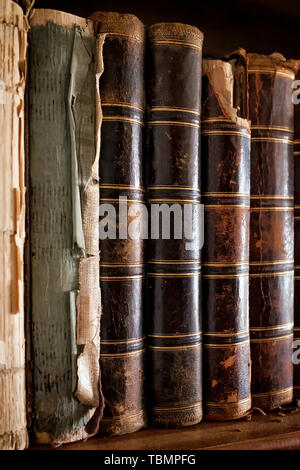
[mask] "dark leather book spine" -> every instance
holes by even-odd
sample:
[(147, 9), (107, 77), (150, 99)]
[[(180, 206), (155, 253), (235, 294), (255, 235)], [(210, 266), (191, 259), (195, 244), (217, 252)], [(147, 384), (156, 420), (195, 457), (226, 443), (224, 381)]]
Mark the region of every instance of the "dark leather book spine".
[(250, 329), (252, 368), (252, 401), (254, 406), (269, 409), (291, 402), (293, 395), (293, 369), (292, 358), (294, 299), (294, 198), (293, 137), (294, 117), (292, 93), (294, 72), (285, 62), (283, 57), (279, 54), (268, 56), (248, 54), (249, 107), (249, 115), (252, 125), (251, 150), (251, 198), (250, 239)]
[[(202, 199), (204, 207), (203, 292), (204, 376), (204, 417), (213, 420), (227, 420), (240, 418), (248, 412), (251, 406), (250, 381), (249, 301), (249, 241), (250, 219), (250, 146), (251, 138), (249, 121), (238, 116), (234, 103), (234, 78), (231, 64), (220, 60), (204, 60), (203, 65), (202, 123)], [(244, 89), (248, 85), (244, 81)]]
[[(294, 319), (294, 340), (299, 342), (296, 346), (295, 351), (294, 376), (294, 394), (295, 398), (300, 399), (300, 364), (295, 363), (300, 360), (300, 355), (296, 350), (299, 350), (300, 342), (300, 104), (294, 101), (294, 159), (295, 181), (294, 189), (295, 202), (294, 200), (295, 208), (294, 217), (295, 239), (295, 280)], [(300, 80), (300, 61), (296, 61), (296, 80)], [(297, 91), (295, 95), (295, 100), (299, 100), (299, 86), (297, 86)]]
[[(200, 192), (200, 125), (201, 103), (201, 67), (203, 35), (196, 27), (176, 23), (161, 23), (150, 26), (148, 40), (148, 104), (147, 142), (148, 150), (147, 197), (151, 213), (163, 205), (167, 211), (174, 209), (173, 223), (182, 222), (183, 213), (190, 211), (194, 224), (194, 233), (199, 234)], [(148, 393), (152, 424), (164, 427), (180, 427), (196, 424), (202, 420), (202, 372), (200, 272), (200, 245), (196, 239), (192, 246), (187, 247), (189, 235), (184, 232), (184, 236), (176, 238), (174, 225), (170, 224), (170, 239), (163, 238), (162, 227), (155, 240), (152, 233), (148, 249), (147, 288), (148, 382)], [(151, 232), (155, 232), (155, 220), (151, 215)]]
[[(105, 209), (104, 204), (112, 205), (116, 214), (116, 239), (108, 238), (100, 240), (101, 261), (100, 266), (100, 276), (102, 303), (101, 334), (101, 367), (103, 392), (105, 400), (104, 416), (100, 426), (100, 433), (117, 435), (136, 431), (146, 424), (144, 392), (144, 375), (145, 343), (143, 323), (144, 259), (144, 243), (139, 233), (137, 239), (130, 238), (127, 232), (127, 223), (123, 221), (121, 212), (128, 209), (128, 224), (134, 220), (134, 206), (141, 206), (145, 198), (143, 164), (144, 100), (144, 77), (145, 31), (144, 25), (134, 16), (110, 12), (97, 12), (92, 15), (96, 35), (103, 43), (103, 61), (104, 71), (100, 81), (100, 95), (103, 118), (101, 133), (100, 166), (100, 204)], [(127, 207), (124, 202), (119, 206), (119, 197), (127, 198)], [(103, 216), (107, 215), (104, 209)]]

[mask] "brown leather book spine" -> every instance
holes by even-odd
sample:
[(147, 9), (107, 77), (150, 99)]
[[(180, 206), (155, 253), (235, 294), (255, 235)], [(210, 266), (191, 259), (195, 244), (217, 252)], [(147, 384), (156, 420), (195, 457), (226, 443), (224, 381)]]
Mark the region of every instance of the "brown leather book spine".
[[(145, 35), (144, 26), (135, 16), (109, 12), (97, 12), (92, 15), (96, 34), (103, 43), (103, 61), (104, 71), (100, 81), (100, 95), (103, 118), (101, 133), (100, 168), (100, 203), (105, 210), (104, 204), (111, 205), (116, 212), (116, 239), (108, 238), (100, 240), (101, 261), (100, 266), (100, 278), (102, 301), (101, 336), (101, 361), (102, 384), (105, 401), (104, 416), (100, 426), (100, 433), (117, 435), (136, 431), (146, 424), (144, 393), (144, 373), (145, 343), (143, 325), (144, 255), (142, 238), (133, 239), (124, 233), (129, 228), (121, 213), (128, 210), (128, 224), (133, 221), (135, 215), (130, 215), (136, 205), (140, 206), (144, 202), (145, 194), (143, 172), (144, 87), (144, 65)], [(128, 200), (119, 205), (120, 196)]]
[(293, 138), (294, 117), (292, 93), (294, 72), (285, 62), (283, 57), (279, 54), (268, 56), (248, 54), (249, 110), (252, 126), (251, 149), (251, 195), (250, 240), (250, 329), (252, 368), (252, 401), (254, 406), (269, 409), (291, 402), (293, 395), (293, 372), (292, 355), (294, 302), (294, 197)]
[(250, 383), (249, 302), (248, 298), (249, 270), (250, 191), (250, 122), (237, 116), (237, 111), (234, 107), (234, 78), (231, 64), (220, 60), (204, 60), (203, 65), (202, 132), (202, 195), (205, 208), (204, 227), (203, 274), (203, 323), (204, 345), (204, 414), (207, 419), (216, 420), (236, 419), (242, 417), (251, 408)]
[[(294, 216), (295, 238), (295, 288), (294, 311), (294, 339), (299, 342), (296, 346), (297, 350), (299, 350), (300, 341), (300, 103), (294, 102), (294, 159), (295, 181), (294, 190), (295, 202), (294, 200), (295, 208)], [(300, 399), (300, 364), (294, 363), (294, 394), (295, 398)], [(296, 65), (297, 71), (296, 76), (296, 80), (300, 80), (300, 61), (296, 61)], [(299, 86), (297, 86), (297, 91), (295, 95), (295, 100), (299, 100)], [(295, 356), (296, 362), (300, 359), (300, 355), (295, 349)]]
[[(169, 210), (173, 207), (176, 222), (182, 221), (184, 211), (189, 209), (195, 224), (195, 233), (198, 232), (200, 205), (200, 125), (201, 103), (201, 64), (203, 35), (198, 29), (191, 26), (174, 23), (161, 23), (150, 26), (148, 40), (148, 152), (147, 156), (148, 166), (147, 184), (149, 208), (151, 211), (151, 232), (154, 231), (155, 222), (152, 212), (162, 205)], [(196, 424), (202, 420), (202, 371), (200, 273), (200, 244), (196, 241), (187, 249), (187, 236), (175, 238), (175, 226), (170, 223), (170, 239), (163, 238), (162, 229), (155, 240), (152, 232), (148, 250), (147, 328), (148, 336), (149, 381), (148, 388), (152, 424), (164, 427), (180, 427)]]

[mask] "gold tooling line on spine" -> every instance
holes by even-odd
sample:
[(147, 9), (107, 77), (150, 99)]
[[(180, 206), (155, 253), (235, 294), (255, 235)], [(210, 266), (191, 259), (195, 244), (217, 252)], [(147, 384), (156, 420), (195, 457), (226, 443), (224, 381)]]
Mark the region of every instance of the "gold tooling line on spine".
[(247, 266), (250, 264), (247, 262), (241, 262), (233, 263), (229, 262), (227, 263), (209, 262), (206, 262), (202, 263), (202, 266), (213, 267), (236, 267), (243, 266)]
[(131, 109), (137, 110), (144, 113), (146, 111), (142, 108), (128, 103), (118, 103), (102, 102), (101, 100), (101, 106), (104, 107), (108, 106), (109, 107), (123, 107)]
[(193, 48), (202, 52), (202, 47), (195, 44), (182, 41), (163, 40), (151, 40), (151, 44), (152, 43), (156, 45), (180, 45)]
[(285, 212), (294, 211), (294, 207), (282, 207), (279, 206), (275, 207), (251, 207), (250, 210), (251, 212), (260, 211), (274, 211)]
[(211, 332), (203, 333), (204, 336), (208, 336), (225, 337), (235, 337), (247, 335), (249, 334), (248, 330), (243, 330), (245, 331), (241, 331), (233, 333), (225, 333)]
[(237, 204), (216, 204), (212, 205), (208, 204), (210, 205), (203, 205), (205, 206), (205, 210), (214, 209), (219, 209), (230, 208), (228, 209), (235, 208), (241, 208), (250, 209), (250, 207), (249, 205)]
[(111, 345), (120, 344), (129, 344), (138, 343), (142, 341), (146, 338), (144, 335), (143, 337), (126, 340), (102, 340), (101, 338), (101, 344)]
[(109, 36), (123, 37), (127, 39), (133, 40), (135, 41), (143, 44), (144, 42), (145, 41), (141, 38), (136, 36), (129, 35), (129, 34), (113, 32), (107, 32), (103, 31), (100, 33), (106, 36), (106, 37)]
[(194, 272), (190, 273), (147, 273), (147, 276), (150, 277), (162, 278), (167, 277), (165, 278), (171, 277), (175, 277), (173, 278), (180, 277), (194, 277), (201, 276), (201, 272)]
[(260, 343), (271, 342), (275, 342), (291, 338), (293, 337), (293, 334), (291, 334), (287, 335), (281, 336), (269, 338), (264, 338), (250, 339), (250, 342), (253, 343)]
[(199, 201), (188, 199), (148, 199), (148, 202), (151, 203), (187, 203), (200, 205), (201, 204)]
[(237, 406), (238, 405), (249, 403), (251, 401), (251, 397), (249, 396), (248, 398), (241, 400), (240, 400), (233, 402), (227, 403), (211, 402), (207, 402), (206, 401), (205, 406), (212, 407), (224, 408)]
[(138, 275), (124, 276), (104, 276), (100, 275), (100, 280), (103, 281), (116, 281), (129, 280), (142, 279), (146, 276), (142, 275)]
[(278, 265), (289, 264), (294, 262), (294, 259), (289, 259), (285, 260), (281, 260), (267, 261), (262, 261), (250, 262), (249, 265), (252, 266), (267, 266)]
[(182, 410), (186, 410), (201, 407), (202, 405), (202, 401), (196, 403), (195, 404), (183, 406), (177, 407), (170, 407), (166, 408), (162, 407), (152, 407), (153, 410), (158, 411), (163, 411), (167, 412), (170, 411), (174, 411), (178, 410), (178, 411)]
[(287, 393), (292, 391), (293, 389), (293, 387), (289, 387), (287, 388), (275, 391), (266, 392), (256, 393), (252, 393), (252, 396), (255, 397), (265, 397), (279, 395)]
[[(107, 422), (112, 422), (117, 421), (117, 422), (124, 419), (124, 417), (122, 414), (121, 416), (105, 417), (101, 418), (101, 423), (102, 421)], [(127, 415), (126, 413), (126, 420), (136, 418), (144, 415), (144, 410), (142, 410), (137, 413), (131, 415)]]
[(202, 331), (199, 331), (194, 333), (178, 334), (173, 334), (167, 335), (169, 334), (150, 334), (146, 335), (149, 337), (160, 338), (176, 338), (191, 337), (198, 336), (202, 334)]
[(291, 133), (293, 134), (294, 133), (294, 129), (293, 129), (286, 127), (268, 126), (258, 125), (255, 125), (251, 126), (252, 131), (253, 130), (257, 130), (280, 131)]
[(249, 330), (254, 332), (259, 331), (274, 331), (282, 329), (291, 328), (293, 328), (294, 324), (295, 323), (292, 322), (288, 323), (274, 326), (260, 327), (250, 327)]
[(200, 127), (200, 125), (198, 124), (181, 121), (170, 121), (164, 120), (166, 121), (161, 120), (157, 120), (155, 121), (148, 121), (148, 124), (151, 125), (169, 125), (180, 126), (184, 126), (193, 127), (199, 129)]
[(235, 193), (227, 192), (229, 193), (209, 192), (205, 192), (204, 191), (203, 196), (210, 197), (229, 197), (227, 198), (236, 197), (248, 198), (250, 197), (250, 193)]
[(200, 262), (200, 260), (198, 259), (196, 260), (150, 260), (149, 259), (148, 264), (156, 264), (163, 265), (168, 264), (172, 265), (173, 264), (178, 265), (176, 264), (187, 265), (196, 264)]
[(255, 200), (271, 199), (284, 200), (294, 200), (294, 196), (290, 195), (291, 196), (277, 195), (252, 195), (251, 194), (250, 199)]
[(250, 273), (250, 278), (268, 277), (275, 277), (287, 275), (292, 275), (294, 274), (294, 270), (292, 271), (279, 272), (269, 273), (254, 273), (256, 274)]
[(127, 268), (144, 267), (145, 265), (145, 263), (127, 263), (121, 264), (123, 263), (114, 263), (104, 262), (100, 262), (100, 266), (102, 267), (113, 268)]
[(127, 117), (123, 116), (103, 116), (102, 119), (104, 121), (112, 121), (112, 122), (116, 121), (133, 123), (137, 124), (141, 126), (144, 126), (144, 122), (137, 119)]
[(249, 339), (243, 341), (235, 343), (226, 343), (222, 344), (214, 343), (204, 343), (204, 347), (207, 348), (215, 348), (217, 349), (222, 348), (226, 348), (234, 346), (235, 347), (243, 345), (249, 345), (250, 342)]
[(223, 118), (221, 117), (219, 118), (207, 118), (202, 120), (201, 122), (204, 123), (221, 123), (225, 122), (226, 123), (232, 123), (233, 125), (233, 121), (227, 118)]
[(231, 279), (247, 277), (249, 277), (249, 273), (241, 273), (239, 274), (224, 274), (216, 275), (218, 274), (206, 275), (208, 274), (203, 275), (203, 278), (206, 279)]
[(200, 347), (203, 344), (200, 342), (197, 343), (192, 345), (180, 346), (149, 346), (149, 349), (155, 350), (166, 351), (181, 350), (192, 349)]
[(109, 184), (104, 184), (100, 183), (99, 186), (100, 188), (105, 189), (116, 189), (127, 190), (125, 189), (132, 190), (142, 192), (146, 192), (146, 190), (144, 188), (131, 185)]
[(266, 74), (279, 75), (285, 77), (287, 77), (293, 79), (295, 78), (295, 74), (292, 72), (276, 70), (277, 69), (261, 69), (258, 68), (254, 69), (248, 69), (248, 74), (253, 74), (257, 73)]
[(145, 201), (141, 200), (133, 199), (127, 199), (127, 198), (123, 200), (124, 199), (114, 198), (100, 198), (100, 201), (112, 202), (116, 202), (121, 204), (125, 204), (129, 202), (132, 203), (136, 203), (145, 204)]
[(253, 142), (267, 142), (284, 143), (290, 145), (294, 145), (294, 144), (293, 140), (281, 138), (271, 137), (252, 137), (251, 140)]
[(184, 190), (191, 191), (200, 192), (200, 189), (195, 187), (189, 186), (185, 186), (167, 185), (154, 185), (146, 187), (148, 190), (157, 189), (177, 190)]
[(248, 139), (251, 139), (251, 135), (243, 132), (235, 131), (223, 130), (225, 131), (210, 130), (206, 130), (202, 132), (202, 135), (215, 135), (213, 136), (222, 135), (229, 135), (227, 136), (233, 135), (237, 135), (245, 137)]
[(140, 354), (145, 352), (147, 350), (145, 349), (141, 349), (141, 350), (129, 352), (123, 353), (114, 353), (108, 354), (110, 353), (104, 353), (104, 354), (100, 352), (100, 357), (103, 358), (110, 358), (127, 357), (136, 355), (140, 355)]
[(179, 112), (183, 112), (195, 114), (199, 116), (200, 116), (200, 112), (196, 110), (192, 109), (176, 107), (172, 107), (156, 106), (158, 107), (153, 107), (149, 109), (150, 113), (152, 111), (164, 111)]

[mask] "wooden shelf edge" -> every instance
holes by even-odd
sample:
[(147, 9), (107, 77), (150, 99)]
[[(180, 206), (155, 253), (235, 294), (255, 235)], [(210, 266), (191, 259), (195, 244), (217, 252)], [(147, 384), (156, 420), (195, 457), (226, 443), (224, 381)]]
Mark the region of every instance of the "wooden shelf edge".
[(113, 437), (96, 437), (86, 441), (69, 444), (56, 448), (49, 446), (32, 444), (28, 449), (33, 450), (127, 450), (246, 450), (273, 450), (300, 449), (300, 409), (284, 410), (270, 412), (265, 416), (258, 414), (253, 415), (250, 421), (243, 420), (226, 422), (204, 422), (194, 426), (180, 429), (161, 429), (147, 428), (132, 434)]

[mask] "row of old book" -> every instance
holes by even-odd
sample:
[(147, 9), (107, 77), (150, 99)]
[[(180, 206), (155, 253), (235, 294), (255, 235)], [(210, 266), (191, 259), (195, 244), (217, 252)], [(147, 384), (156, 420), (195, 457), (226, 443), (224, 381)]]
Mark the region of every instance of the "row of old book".
[[(36, 442), (57, 445), (99, 434), (125, 434), (147, 426), (181, 427), (199, 423), (202, 419), (229, 420), (244, 417), (254, 405), (265, 409), (279, 407), (300, 395), (300, 371), (293, 336), (300, 338), (299, 292), (294, 301), (294, 283), (300, 282), (300, 185), (300, 107), (293, 89), (300, 62), (285, 59), (279, 53), (266, 56), (238, 51), (221, 60), (202, 60), (203, 35), (196, 27), (175, 23), (157, 23), (147, 30), (135, 16), (108, 12), (94, 13), (89, 20), (58, 11), (37, 9), (26, 13), (11, 0), (0, 0), (0, 193), (1, 256), (0, 287), (0, 449), (22, 449), (28, 445), (28, 431)], [(162, 204), (191, 209), (195, 242), (189, 245), (189, 237), (125, 237), (119, 197), (127, 198), (129, 223), (138, 218), (134, 208)], [(99, 210), (101, 223), (105, 220), (119, 236), (100, 237)], [(201, 251), (201, 217), (200, 203), (204, 204), (204, 245)], [(115, 209), (116, 221), (109, 220), (110, 207)], [(294, 246), (297, 264), (294, 276)], [(141, 223), (134, 230), (143, 231)]]

